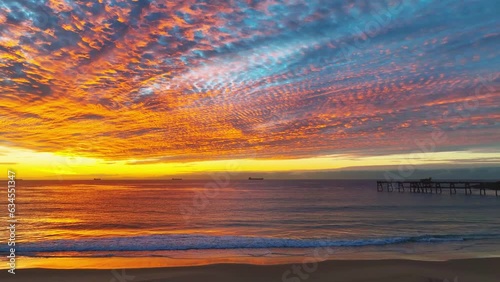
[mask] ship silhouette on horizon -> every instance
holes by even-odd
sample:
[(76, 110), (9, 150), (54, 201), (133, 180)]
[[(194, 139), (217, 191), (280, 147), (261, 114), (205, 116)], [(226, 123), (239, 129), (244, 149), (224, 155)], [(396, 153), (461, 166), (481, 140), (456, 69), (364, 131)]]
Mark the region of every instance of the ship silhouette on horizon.
[(259, 178), (249, 177), (248, 180), (264, 180), (264, 178)]

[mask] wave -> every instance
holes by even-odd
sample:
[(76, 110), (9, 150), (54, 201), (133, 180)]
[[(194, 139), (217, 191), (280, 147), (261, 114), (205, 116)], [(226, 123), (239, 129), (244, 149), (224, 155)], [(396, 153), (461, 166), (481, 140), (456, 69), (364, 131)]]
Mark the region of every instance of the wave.
[(32, 243), (18, 243), (17, 249), (21, 252), (29, 253), (44, 252), (68, 252), (72, 251), (76, 252), (93, 251), (154, 251), (177, 250), (189, 250), (196, 249), (200, 250), (215, 249), (251, 249), (274, 248), (304, 248), (327, 247), (347, 247), (378, 246), (409, 243), (427, 243), (461, 241), (493, 239), (500, 239), (500, 234), (477, 234), (445, 235), (430, 235), (408, 236), (377, 238), (347, 240), (313, 239), (277, 238), (259, 237), (227, 236), (193, 235), (185, 235), (175, 234), (173, 235), (159, 235), (124, 237), (94, 238), (90, 238), (71, 240), (54, 240)]

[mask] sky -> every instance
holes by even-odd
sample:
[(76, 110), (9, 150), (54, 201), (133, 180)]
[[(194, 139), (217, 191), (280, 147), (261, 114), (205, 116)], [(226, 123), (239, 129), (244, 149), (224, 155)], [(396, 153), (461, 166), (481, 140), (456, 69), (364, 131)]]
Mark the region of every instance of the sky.
[(12, 169), (25, 178), (84, 178), (92, 176), (142, 178), (221, 171), (268, 172), (318, 171), (358, 167), (416, 165), (424, 167), (485, 166), (500, 166), (500, 17), (500, 4), (494, 0), (361, 0), (217, 1), (101, 0), (79, 1), (34, 0), (18, 1), (0, 1), (0, 169)]

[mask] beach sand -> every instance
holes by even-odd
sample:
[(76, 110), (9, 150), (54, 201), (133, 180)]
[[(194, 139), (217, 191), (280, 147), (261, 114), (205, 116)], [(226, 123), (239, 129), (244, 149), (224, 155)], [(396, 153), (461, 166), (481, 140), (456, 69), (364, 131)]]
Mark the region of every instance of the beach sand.
[(15, 275), (10, 274), (4, 269), (0, 274), (0, 281), (47, 281), (56, 282), (61, 281), (78, 282), (101, 281), (105, 282), (184, 281), (215, 281), (219, 282), (232, 281), (275, 281), (294, 282), (307, 281), (392, 282), (445, 282), (495, 282), (500, 281), (500, 258), (489, 258), (487, 259), (471, 259), (437, 262), (402, 260), (364, 260), (326, 261), (315, 264), (259, 265), (237, 264), (223, 264), (187, 267), (180, 267), (118, 270), (64, 270), (42, 269), (18, 269)]

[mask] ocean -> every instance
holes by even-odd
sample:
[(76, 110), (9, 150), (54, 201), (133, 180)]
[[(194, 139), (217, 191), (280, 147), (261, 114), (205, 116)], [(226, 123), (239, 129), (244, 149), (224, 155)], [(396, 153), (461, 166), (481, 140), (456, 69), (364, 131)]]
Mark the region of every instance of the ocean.
[[(190, 265), (223, 262), (242, 262), (264, 264), (291, 262), (314, 258), (322, 253), (320, 259), (367, 259), (396, 258), (435, 260), (500, 256), (500, 197), (475, 195), (423, 194), (377, 192), (375, 180), (265, 180), (261, 181), (235, 180), (223, 178), (207, 180), (159, 180), (18, 181), (16, 191), (16, 253), (20, 267), (105, 268), (109, 264), (115, 267)], [(8, 250), (7, 243), (2, 243), (0, 250), (5, 254)], [(7, 222), (7, 211), (0, 215), (1, 222)], [(7, 199), (6, 191), (2, 191), (2, 199)]]

